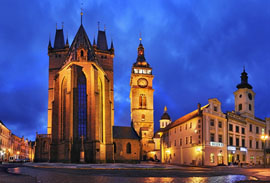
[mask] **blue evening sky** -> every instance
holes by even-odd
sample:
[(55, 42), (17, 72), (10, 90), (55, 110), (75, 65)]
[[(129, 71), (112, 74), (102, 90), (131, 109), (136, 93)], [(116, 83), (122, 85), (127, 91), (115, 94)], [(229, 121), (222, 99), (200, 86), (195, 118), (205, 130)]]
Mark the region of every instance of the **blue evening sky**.
[(64, 21), (64, 33), (71, 43), (80, 25), (80, 9), (82, 1), (84, 10), (83, 23), (91, 42), (97, 34), (97, 21), (101, 22), (101, 30), (105, 23), (108, 43), (113, 38), (115, 50), (114, 68), (115, 92), (115, 125), (130, 126), (130, 118), (129, 83), (132, 65), (136, 59), (140, 31), (142, 35), (142, 42), (145, 48), (145, 57), (153, 68), (154, 80), (154, 107), (155, 131), (159, 126), (159, 120), (165, 105), (167, 105), (169, 114), (174, 120), (195, 109), (199, 101), (203, 105), (207, 104), (208, 98), (218, 98), (222, 103), (223, 112), (234, 110), (234, 97), (233, 93), (240, 81), (240, 75), (245, 65), (249, 78), (249, 82), (253, 87), (256, 94), (255, 101), (255, 115), (260, 118), (270, 117), (269, 102), (270, 104), (270, 82), (269, 78), (270, 56), (270, 1), (246, 0), (214, 0), (210, 1), (190, 0), (86, 0), (77, 1), (65, 0), (34, 0), (30, 1), (12, 0), (2, 0), (0, 8), (0, 56), (0, 120), (18, 136), (24, 136), (34, 141), (35, 133), (46, 133), (47, 119), (48, 60), (47, 51), (49, 36), (54, 39), (56, 22), (59, 28)]

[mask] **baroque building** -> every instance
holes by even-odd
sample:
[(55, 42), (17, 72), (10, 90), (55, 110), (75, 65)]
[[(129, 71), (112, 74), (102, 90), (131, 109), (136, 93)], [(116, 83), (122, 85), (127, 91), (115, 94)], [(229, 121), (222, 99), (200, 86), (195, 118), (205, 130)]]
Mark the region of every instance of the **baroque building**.
[[(270, 164), (270, 158), (269, 154), (270, 144), (269, 145), (270, 140), (264, 141), (260, 138), (263, 136), (270, 135), (270, 118), (260, 119), (254, 115), (255, 107), (254, 105), (255, 93), (252, 89), (252, 87), (248, 82), (248, 75), (244, 69), (241, 75), (241, 83), (237, 85), (237, 89), (234, 93), (235, 99), (235, 110), (225, 113), (222, 112), (221, 107), (221, 102), (217, 99), (209, 99), (208, 104), (202, 107), (198, 104), (198, 109), (185, 115), (166, 126), (168, 123), (161, 124), (161, 128), (154, 134), (160, 136), (161, 152), (161, 161), (166, 163), (201, 165), (216, 165), (223, 164), (227, 165), (234, 164), (242, 164), (246, 165), (263, 164), (265, 159), (265, 164)], [(265, 148), (267, 153), (264, 155)]]

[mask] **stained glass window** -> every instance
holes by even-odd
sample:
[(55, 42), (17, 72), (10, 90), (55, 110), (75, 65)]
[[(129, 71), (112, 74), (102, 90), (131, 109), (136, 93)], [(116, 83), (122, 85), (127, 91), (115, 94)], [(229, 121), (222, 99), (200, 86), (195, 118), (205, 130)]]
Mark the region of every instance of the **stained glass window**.
[(81, 73), (81, 74), (78, 78), (78, 131), (79, 139), (82, 135), (85, 139), (86, 135), (87, 119), (87, 103), (86, 86), (86, 79), (83, 73)]

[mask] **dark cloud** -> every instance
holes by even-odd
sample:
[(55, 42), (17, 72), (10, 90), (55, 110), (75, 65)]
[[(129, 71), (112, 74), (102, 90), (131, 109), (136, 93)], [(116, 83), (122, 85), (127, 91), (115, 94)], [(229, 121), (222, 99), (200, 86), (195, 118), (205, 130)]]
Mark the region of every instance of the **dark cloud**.
[[(270, 115), (268, 110), (270, 83), (268, 79), (268, 71), (270, 56), (268, 49), (270, 45), (269, 35), (270, 29), (269, 18), (270, 20), (269, 1), (242, 0), (236, 1), (220, 0), (208, 2), (204, 1), (180, 1), (176, 0), (168, 1), (84, 1), (84, 10), (83, 23), (91, 41), (97, 33), (97, 22), (101, 21), (101, 29), (106, 23), (108, 40), (114, 39), (115, 53), (115, 125), (130, 125), (129, 83), (131, 68), (136, 59), (139, 33), (141, 32), (145, 49), (146, 58), (153, 68), (154, 77), (155, 128), (159, 127), (158, 121), (163, 111), (164, 105), (168, 105), (168, 112), (174, 120), (196, 108), (198, 102), (206, 105), (208, 98), (216, 97), (223, 103), (223, 111), (234, 110), (234, 102), (233, 93), (236, 89), (236, 85), (240, 82), (240, 75), (244, 65), (249, 75), (249, 81), (253, 86), (256, 93), (255, 112), (258, 117), (263, 118)], [(80, 3), (71, 0), (65, 1), (58, 0), (54, 1), (47, 0), (26, 2), (12, 0), (1, 2), (0, 12), (1, 20), (0, 38), (1, 42), (0, 49), (0, 96), (1, 100), (0, 111), (0, 119), (16, 134), (34, 139), (35, 132), (46, 133), (47, 115), (48, 58), (47, 53), (49, 35), (53, 41), (56, 23), (60, 26), (64, 21), (64, 32), (71, 42), (79, 27), (80, 21)]]

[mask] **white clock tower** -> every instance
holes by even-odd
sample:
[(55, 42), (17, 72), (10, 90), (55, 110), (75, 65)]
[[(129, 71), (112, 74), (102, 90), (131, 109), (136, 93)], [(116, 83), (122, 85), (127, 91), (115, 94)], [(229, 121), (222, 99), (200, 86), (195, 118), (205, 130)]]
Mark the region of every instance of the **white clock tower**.
[(235, 111), (243, 115), (254, 117), (254, 105), (255, 93), (252, 89), (252, 87), (248, 82), (248, 75), (245, 71), (245, 69), (244, 69), (241, 75), (241, 83), (237, 85), (238, 90), (234, 92), (235, 100)]
[(131, 108), (131, 117), (132, 125), (137, 133), (141, 138), (142, 153), (142, 158), (144, 158), (148, 152), (154, 149), (154, 143), (152, 138), (154, 130), (154, 123), (153, 94), (154, 90), (152, 87), (152, 82), (154, 77), (152, 74), (152, 69), (145, 59), (144, 54), (144, 48), (141, 42), (141, 37), (140, 39), (140, 43), (138, 48), (138, 52), (137, 61), (133, 64), (130, 83), (131, 88), (130, 92)]

